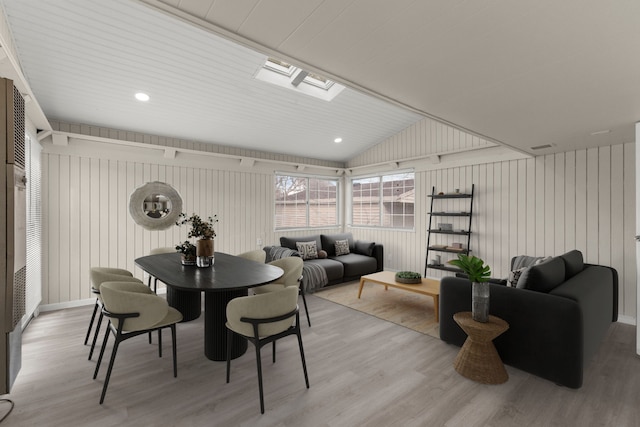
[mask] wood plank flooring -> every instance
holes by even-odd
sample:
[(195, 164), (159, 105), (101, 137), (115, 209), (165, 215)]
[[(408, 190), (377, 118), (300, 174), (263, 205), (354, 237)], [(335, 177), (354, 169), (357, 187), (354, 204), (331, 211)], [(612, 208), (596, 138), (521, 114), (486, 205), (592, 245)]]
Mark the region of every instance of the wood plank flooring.
[[(98, 403), (106, 368), (96, 380), (91, 379), (96, 361), (86, 361), (89, 348), (82, 344), (92, 307), (82, 307), (43, 314), (32, 321), (23, 336), (23, 368), (9, 397), (15, 402), (15, 409), (1, 426), (402, 426), (639, 426), (640, 360), (635, 355), (635, 327), (622, 324), (613, 325), (596, 358), (589, 364), (584, 385), (580, 390), (567, 389), (507, 366), (510, 381), (500, 386), (481, 385), (461, 377), (452, 366), (458, 349), (437, 339), (314, 296), (308, 295), (313, 327), (308, 328), (302, 316), (303, 335), (311, 387), (306, 390), (295, 338), (285, 339), (278, 344), (278, 361), (272, 365), (270, 346), (263, 353), (266, 414), (260, 415), (254, 351), (250, 344), (248, 353), (232, 362), (231, 383), (225, 384), (225, 363), (208, 361), (203, 354), (203, 319), (178, 325), (178, 378), (172, 377), (169, 338), (165, 338), (165, 357), (158, 359), (156, 345), (149, 345), (145, 335), (125, 342), (121, 347), (104, 405)], [(0, 417), (7, 407), (0, 403)]]

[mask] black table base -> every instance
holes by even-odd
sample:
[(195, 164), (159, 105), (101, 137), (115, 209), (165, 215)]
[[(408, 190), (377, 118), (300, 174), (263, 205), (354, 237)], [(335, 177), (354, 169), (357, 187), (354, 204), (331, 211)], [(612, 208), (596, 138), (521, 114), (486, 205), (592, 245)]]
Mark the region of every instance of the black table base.
[[(239, 290), (216, 292), (205, 292), (205, 331), (204, 329), (205, 353), (206, 357), (215, 361), (226, 361), (227, 343), (226, 312), (226, 306), (229, 301), (234, 298), (248, 295), (247, 289), (239, 289)], [(246, 338), (234, 333), (232, 341), (231, 358), (234, 359), (243, 355), (246, 351), (248, 346), (248, 342)]]
[(201, 291), (186, 291), (167, 286), (166, 298), (169, 306), (175, 308), (182, 313), (183, 317), (182, 322), (192, 321), (200, 317), (201, 313)]

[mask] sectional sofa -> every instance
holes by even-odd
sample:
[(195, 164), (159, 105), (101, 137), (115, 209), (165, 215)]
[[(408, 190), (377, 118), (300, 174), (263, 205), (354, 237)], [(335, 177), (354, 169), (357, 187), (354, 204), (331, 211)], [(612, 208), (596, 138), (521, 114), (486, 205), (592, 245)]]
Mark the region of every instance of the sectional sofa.
[[(516, 288), (490, 283), (490, 314), (497, 316), (508, 322), (509, 329), (493, 341), (504, 363), (567, 387), (578, 388), (582, 386), (585, 368), (597, 352), (612, 322), (616, 322), (618, 314), (618, 275), (616, 270), (606, 266), (585, 264), (581, 252), (574, 250), (560, 256), (550, 258), (541, 263), (519, 268), (521, 275)], [(466, 278), (446, 277), (441, 280), (440, 301), (440, 339), (461, 347), (467, 336), (452, 318), (458, 311), (471, 311), (471, 284)], [(512, 269), (524, 258), (520, 256), (512, 259)]]
[[(303, 257), (305, 266), (305, 278), (303, 282), (306, 290), (311, 292), (323, 286), (359, 279), (360, 276), (384, 270), (384, 254), (383, 245), (368, 241), (354, 240), (352, 233), (341, 233), (339, 234), (321, 234), (297, 237), (290, 237), (284, 236), (280, 238), (280, 248), (285, 248), (290, 251), (285, 255), (295, 255)], [(268, 262), (272, 253), (282, 253), (278, 247), (265, 247)], [(316, 277), (318, 272), (323, 273), (326, 277), (320, 280)], [(305, 251), (310, 246), (315, 246), (315, 256), (313, 250)], [(338, 244), (339, 252), (336, 251), (336, 244)], [(345, 240), (348, 247), (343, 246)]]

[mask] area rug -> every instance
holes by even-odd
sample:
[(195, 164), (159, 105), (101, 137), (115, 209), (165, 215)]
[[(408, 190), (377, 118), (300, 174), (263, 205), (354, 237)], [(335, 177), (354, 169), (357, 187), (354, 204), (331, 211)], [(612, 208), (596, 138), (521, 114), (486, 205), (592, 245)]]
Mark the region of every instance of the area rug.
[(360, 299), (357, 298), (358, 293), (359, 281), (344, 284), (329, 286), (314, 293), (313, 295), (342, 305), (350, 308), (411, 329), (433, 337), (439, 338), (439, 324), (435, 319), (433, 299), (428, 296), (392, 288), (385, 290), (383, 285), (366, 282)]

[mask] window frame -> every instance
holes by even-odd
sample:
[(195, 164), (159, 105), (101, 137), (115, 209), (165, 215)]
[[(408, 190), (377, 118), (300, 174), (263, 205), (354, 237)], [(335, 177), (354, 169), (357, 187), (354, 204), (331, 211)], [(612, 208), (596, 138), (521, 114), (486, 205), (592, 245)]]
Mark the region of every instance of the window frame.
[[(299, 174), (284, 172), (277, 172), (274, 174), (273, 187), (274, 194), (273, 209), (273, 227), (274, 231), (309, 230), (317, 229), (336, 228), (341, 227), (342, 224), (340, 212), (341, 198), (341, 179), (328, 176)], [(277, 214), (278, 206), (278, 177), (283, 177), (306, 180), (305, 187), (305, 225), (283, 226), (278, 226)], [(335, 183), (335, 223), (315, 226), (310, 225), (311, 219), (311, 207), (310, 191), (313, 190), (310, 185), (311, 180), (327, 181)]]
[[(415, 197), (416, 186), (415, 169), (407, 169), (405, 170), (397, 170), (350, 177), (347, 189), (347, 203), (349, 207), (347, 225), (351, 228), (367, 228), (381, 230), (381, 229), (398, 231), (415, 232), (416, 226), (416, 212), (415, 208), (416, 204)], [(414, 196), (413, 211), (413, 226), (409, 227), (401, 227), (393, 226), (393, 220), (390, 225), (385, 225), (384, 192), (384, 187), (385, 177), (391, 177), (395, 175), (401, 175), (404, 174), (412, 174)], [(354, 208), (357, 204), (354, 204), (354, 182), (360, 180), (365, 180), (368, 179), (377, 179), (379, 185), (378, 190), (379, 199), (377, 203), (379, 204), (378, 217), (378, 224), (356, 224), (354, 221)], [(394, 215), (391, 211), (385, 215)]]

